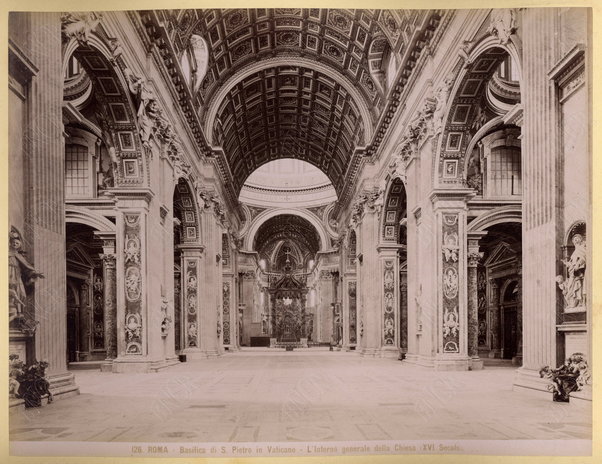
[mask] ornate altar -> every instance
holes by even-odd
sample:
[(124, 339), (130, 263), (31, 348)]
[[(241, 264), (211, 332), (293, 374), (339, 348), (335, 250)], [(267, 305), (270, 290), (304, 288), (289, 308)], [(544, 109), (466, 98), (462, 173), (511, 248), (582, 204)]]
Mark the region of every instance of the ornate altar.
[(269, 290), (272, 311), (271, 318), (271, 334), (272, 338), (276, 338), (279, 343), (298, 343), (303, 338), (307, 337), (310, 319), (305, 313), (307, 289), (303, 277), (297, 276), (292, 274), (289, 269), (285, 269), (285, 273), (274, 281)]

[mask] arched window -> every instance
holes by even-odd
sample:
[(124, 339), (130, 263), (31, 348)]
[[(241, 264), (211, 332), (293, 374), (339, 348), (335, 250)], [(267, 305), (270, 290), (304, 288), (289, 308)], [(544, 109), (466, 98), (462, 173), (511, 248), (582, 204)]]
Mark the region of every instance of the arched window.
[(90, 132), (79, 129), (68, 125), (65, 129), (69, 136), (65, 145), (65, 163), (64, 167), (65, 173), (65, 195), (66, 199), (94, 198), (105, 189), (113, 186), (113, 173), (110, 158), (106, 148), (99, 140), (98, 136)]
[(489, 167), (489, 187), (488, 191), (491, 196), (511, 196), (520, 195), (522, 190), (521, 167), (521, 152), (519, 147), (502, 145), (492, 148), (488, 165)]
[(68, 144), (65, 148), (65, 189), (67, 197), (87, 197), (91, 196), (91, 176), (89, 159), (90, 157), (87, 146), (76, 144)]
[(520, 129), (513, 127), (508, 127), (489, 134), (480, 141), (478, 145), (480, 152), (479, 156), (481, 160), (478, 164), (483, 167), (482, 177), (483, 181), (483, 196), (488, 197), (519, 197), (522, 193), (521, 154), (520, 141), (518, 137), (520, 133)]

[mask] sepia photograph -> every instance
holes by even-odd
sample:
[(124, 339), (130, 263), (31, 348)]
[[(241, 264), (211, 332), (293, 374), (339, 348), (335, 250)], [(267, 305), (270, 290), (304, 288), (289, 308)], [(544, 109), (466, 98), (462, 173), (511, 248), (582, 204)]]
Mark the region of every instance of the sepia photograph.
[(121, 10), (97, 3), (94, 10), (63, 11), (60, 5), (27, 11), (27, 1), (20, 11), (8, 11), (7, 113), (7, 293), (8, 448), (11, 457), (264, 458), (392, 455), (592, 456), (593, 418), (592, 178), (593, 8), (578, 6), (440, 9), (402, 2), (392, 8), (264, 7), (180, 8), (177, 2), (147, 9), (121, 4)]

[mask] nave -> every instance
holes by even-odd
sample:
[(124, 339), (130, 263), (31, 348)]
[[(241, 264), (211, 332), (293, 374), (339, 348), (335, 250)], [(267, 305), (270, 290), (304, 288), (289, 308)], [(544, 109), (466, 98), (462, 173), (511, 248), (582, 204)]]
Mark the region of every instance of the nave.
[(50, 441), (194, 443), (229, 442), (315, 442), (397, 440), (570, 440), (591, 438), (591, 411), (587, 408), (552, 402), (547, 398), (532, 395), (524, 390), (513, 391), (511, 385), (515, 370), (500, 363), (473, 372), (459, 371), (445, 372), (419, 367), (388, 358), (362, 358), (351, 352), (331, 351), (326, 348), (296, 349), (292, 352), (263, 348), (244, 348), (238, 352), (200, 361), (189, 361), (152, 375), (131, 373), (113, 375), (93, 370), (82, 370), (75, 373), (81, 394), (66, 401), (57, 401), (37, 410), (13, 416), (10, 426), (12, 441)]

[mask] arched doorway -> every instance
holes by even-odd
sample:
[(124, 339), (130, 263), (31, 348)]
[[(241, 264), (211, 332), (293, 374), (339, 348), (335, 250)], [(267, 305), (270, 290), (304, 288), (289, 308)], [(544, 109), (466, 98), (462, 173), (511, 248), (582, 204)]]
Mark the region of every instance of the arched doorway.
[(522, 359), (522, 295), (521, 290), (522, 270), (522, 244), (521, 224), (517, 222), (511, 223), (499, 223), (486, 228), (487, 233), (480, 241), (480, 246), (484, 254), (482, 262), (477, 268), (478, 308), (478, 329), (479, 355), (483, 358), (495, 358), (512, 360), (513, 364), (521, 365)]
[(518, 336), (519, 332), (518, 323), (518, 314), (521, 310), (521, 306), (519, 290), (519, 282), (517, 278), (512, 278), (505, 281), (503, 289), (500, 291), (501, 299), (500, 305), (501, 311), (500, 337), (501, 339), (501, 358), (506, 359), (514, 359), (518, 352), (519, 345)]
[(185, 179), (180, 178), (175, 186), (173, 196), (173, 246), (174, 302), (174, 347), (176, 354), (187, 348), (199, 348), (199, 326), (197, 297), (200, 283), (198, 273), (198, 256), (200, 249), (198, 242), (200, 235), (199, 219), (193, 194), (189, 184)]
[(77, 223), (66, 223), (66, 256), (67, 288), (66, 292), (67, 310), (67, 363), (75, 363), (89, 361), (103, 361), (107, 356), (105, 330), (105, 322), (106, 314), (105, 271), (103, 265), (103, 242), (95, 235), (96, 230), (88, 225)]

